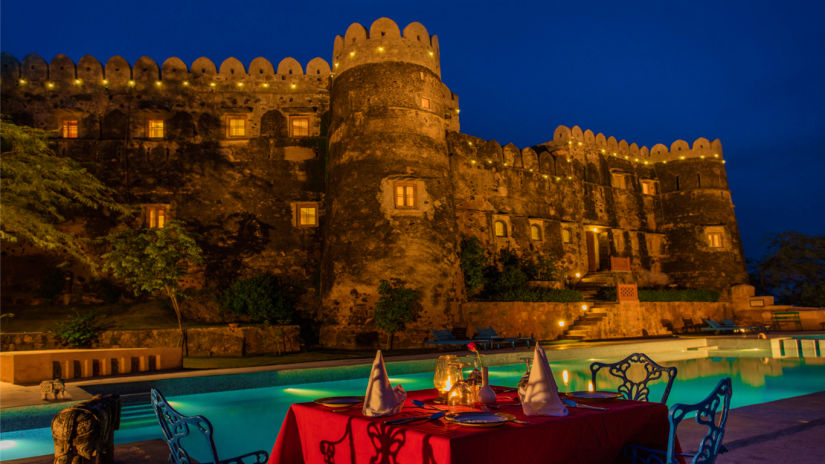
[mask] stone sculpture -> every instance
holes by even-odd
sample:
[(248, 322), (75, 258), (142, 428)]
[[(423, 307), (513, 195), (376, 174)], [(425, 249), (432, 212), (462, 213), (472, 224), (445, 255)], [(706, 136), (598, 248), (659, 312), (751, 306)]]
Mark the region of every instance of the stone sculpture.
[(107, 394), (94, 396), (90, 399), (60, 411), (52, 421), (52, 432), (54, 443), (54, 464), (112, 464), (114, 460), (113, 451), (114, 445), (113, 440), (114, 430), (119, 429), (121, 401), (118, 395)]
[(60, 379), (50, 380), (42, 381), (40, 385), (41, 397), (44, 400), (70, 399), (69, 395), (66, 391), (64, 382)]

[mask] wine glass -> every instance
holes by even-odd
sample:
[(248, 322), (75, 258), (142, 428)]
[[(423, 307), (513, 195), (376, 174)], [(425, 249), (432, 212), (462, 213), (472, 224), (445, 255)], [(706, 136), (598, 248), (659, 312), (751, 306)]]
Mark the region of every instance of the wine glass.
[(529, 357), (524, 357), (520, 358), (526, 365), (526, 372), (521, 378), (518, 383), (518, 388), (521, 389), (521, 387), (527, 384), (529, 380), (529, 377), (531, 372), (533, 357), (531, 356)]

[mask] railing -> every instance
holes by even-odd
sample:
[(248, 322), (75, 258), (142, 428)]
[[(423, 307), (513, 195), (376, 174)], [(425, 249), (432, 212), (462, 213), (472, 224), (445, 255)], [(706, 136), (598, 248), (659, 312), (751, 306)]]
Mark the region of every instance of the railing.
[(617, 284), (617, 298), (618, 302), (629, 301), (638, 301), (638, 291), (637, 284)]
[(629, 257), (621, 257), (611, 256), (611, 271), (616, 272), (631, 272), (631, 265)]

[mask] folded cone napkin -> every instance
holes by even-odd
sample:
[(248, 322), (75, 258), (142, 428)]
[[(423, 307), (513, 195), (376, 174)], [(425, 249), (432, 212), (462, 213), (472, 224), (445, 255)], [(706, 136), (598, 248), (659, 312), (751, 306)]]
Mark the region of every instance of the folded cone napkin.
[(540, 345), (536, 344), (530, 375), (527, 383), (520, 388), (518, 393), (521, 400), (524, 414), (528, 416), (566, 416), (569, 412), (559, 398), (557, 385), (546, 357), (545, 352)]
[(389, 380), (381, 351), (378, 349), (371, 371), (362, 410), (363, 416), (378, 417), (391, 415), (399, 413), (407, 396), (401, 384), (392, 389)]

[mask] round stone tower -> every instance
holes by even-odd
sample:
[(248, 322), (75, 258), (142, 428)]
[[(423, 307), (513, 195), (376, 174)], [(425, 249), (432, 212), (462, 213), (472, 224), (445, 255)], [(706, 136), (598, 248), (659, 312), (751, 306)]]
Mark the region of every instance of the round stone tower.
[(441, 82), (438, 41), (420, 23), (410, 23), (402, 33), (392, 20), (381, 18), (372, 23), (369, 33), (358, 23), (351, 25), (343, 38), (337, 35), (334, 43), (326, 198), (325, 238), (321, 283), (323, 320), (320, 339), (324, 345), (340, 347), (372, 346), (385, 343), (385, 337), (372, 321), (380, 279), (404, 279), (408, 288), (420, 290), (422, 310), (417, 321), (395, 336), (396, 345), (419, 344), (428, 334), (427, 328), (451, 323), (457, 315), (454, 305), (460, 282), (457, 232), (446, 139), (446, 130), (458, 130), (457, 97)]

